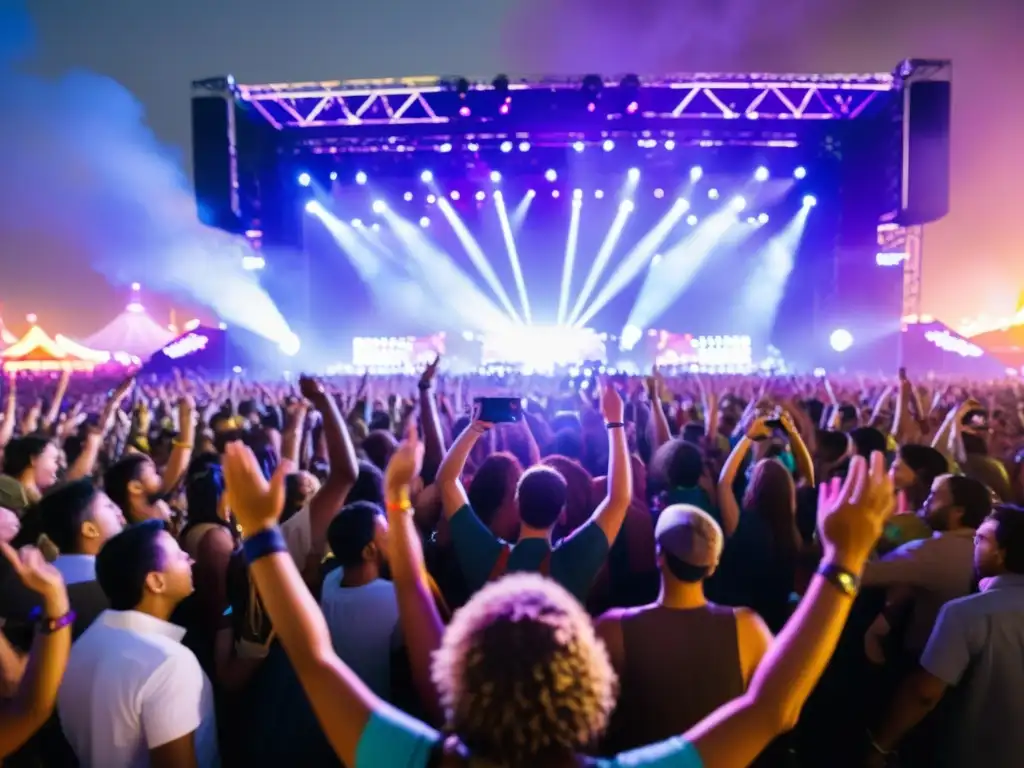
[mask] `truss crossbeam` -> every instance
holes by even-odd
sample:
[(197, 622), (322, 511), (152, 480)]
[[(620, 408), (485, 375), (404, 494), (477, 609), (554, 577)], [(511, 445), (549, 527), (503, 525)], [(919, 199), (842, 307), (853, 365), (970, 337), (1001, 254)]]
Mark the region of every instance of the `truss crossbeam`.
[[(236, 98), (251, 105), (278, 130), (333, 127), (392, 126), (456, 123), (464, 130), (487, 124), (494, 128), (523, 114), (559, 114), (563, 120), (612, 125), (649, 120), (852, 120), (881, 105), (894, 83), (890, 75), (786, 76), (788, 75), (695, 75), (671, 77), (644, 83), (637, 89), (608, 80), (598, 92), (582, 89), (581, 80), (526, 80), (510, 83), (505, 91), (484, 83), (463, 83), (461, 88), (451, 82), (432, 78), (235, 86)], [(499, 105), (508, 101), (507, 114), (498, 114)], [(635, 115), (626, 107), (635, 102)]]

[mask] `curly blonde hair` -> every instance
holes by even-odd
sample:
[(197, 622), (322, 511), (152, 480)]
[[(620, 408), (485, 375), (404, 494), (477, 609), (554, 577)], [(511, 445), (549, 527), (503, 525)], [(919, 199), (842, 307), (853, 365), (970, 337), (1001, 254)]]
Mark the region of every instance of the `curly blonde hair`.
[(513, 574), (484, 587), (455, 615), (434, 658), (432, 672), (446, 715), (446, 729), (457, 736), (477, 759), (505, 766), (539, 766), (591, 746), (604, 732), (617, 695), (617, 679), (603, 644), (597, 639), (590, 618), (576, 600), (559, 585), (536, 574)]

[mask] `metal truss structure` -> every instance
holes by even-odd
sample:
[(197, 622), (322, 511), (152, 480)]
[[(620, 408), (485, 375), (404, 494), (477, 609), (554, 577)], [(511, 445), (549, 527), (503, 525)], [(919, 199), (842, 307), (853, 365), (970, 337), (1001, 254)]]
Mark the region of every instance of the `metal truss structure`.
[(852, 120), (881, 108), (898, 82), (889, 74), (840, 75), (692, 74), (645, 80), (629, 76), (619, 79), (582, 78), (564, 79), (527, 78), (514, 80), (499, 77), (492, 83), (428, 77), (418, 78), (255, 85), (237, 85), (230, 76), (193, 83), (194, 91), (228, 90), (240, 104), (249, 104), (265, 121), (279, 131), (328, 128), (338, 131), (376, 127), (446, 126), (447, 131), (465, 133), (487, 126), (492, 130), (522, 122), (555, 121), (628, 128), (623, 124), (680, 123), (689, 120), (746, 120), (813, 121)]
[(902, 317), (904, 322), (916, 322), (921, 313), (923, 226), (902, 227), (892, 223), (885, 223), (878, 226), (878, 252), (880, 257), (884, 254), (891, 255), (894, 259), (879, 266), (892, 266), (901, 263), (903, 268)]

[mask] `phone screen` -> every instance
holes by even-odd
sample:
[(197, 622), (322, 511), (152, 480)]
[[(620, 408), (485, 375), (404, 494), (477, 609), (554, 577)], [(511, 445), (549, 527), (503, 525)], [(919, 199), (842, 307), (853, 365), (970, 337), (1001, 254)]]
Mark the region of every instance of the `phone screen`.
[(475, 398), (476, 410), (476, 418), (481, 421), (492, 423), (514, 423), (521, 420), (523, 409), (523, 399), (516, 397), (482, 397)]

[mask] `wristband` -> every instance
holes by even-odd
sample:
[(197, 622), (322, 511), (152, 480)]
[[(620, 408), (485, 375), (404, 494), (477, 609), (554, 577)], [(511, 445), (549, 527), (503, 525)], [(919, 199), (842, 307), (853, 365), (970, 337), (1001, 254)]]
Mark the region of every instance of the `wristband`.
[(275, 526), (258, 532), (247, 538), (243, 542), (242, 547), (248, 562), (252, 563), (261, 558), (269, 555), (288, 551), (285, 539), (279, 528)]
[(413, 507), (410, 500), (406, 497), (396, 502), (386, 502), (386, 511), (389, 513), (396, 513), (407, 512), (413, 509)]
[(626, 427), (624, 422), (607, 422), (605, 425), (606, 429), (611, 429), (622, 428)]
[(53, 634), (60, 630), (73, 624), (76, 618), (75, 612), (71, 610), (59, 617), (50, 619), (42, 617), (42, 609), (41, 606), (34, 609), (31, 614), (32, 618), (37, 621), (40, 633), (46, 635)]
[(838, 565), (826, 563), (821, 565), (817, 570), (817, 574), (828, 581), (846, 595), (852, 598), (856, 597), (860, 584), (860, 580), (857, 575)]

